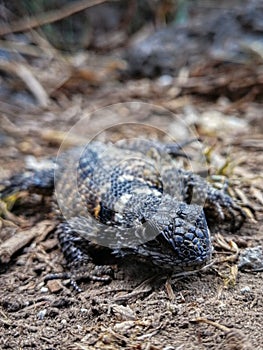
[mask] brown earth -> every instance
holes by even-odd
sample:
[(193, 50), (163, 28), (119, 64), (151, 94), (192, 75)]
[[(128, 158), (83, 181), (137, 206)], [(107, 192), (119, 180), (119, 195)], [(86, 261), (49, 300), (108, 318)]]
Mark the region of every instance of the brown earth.
[[(213, 228), (213, 265), (192, 275), (177, 277), (155, 274), (145, 266), (124, 261), (115, 267), (115, 278), (109, 283), (82, 280), (78, 283), (84, 291), (77, 294), (65, 280), (44, 281), (49, 273), (66, 271), (64, 262), (55, 234), (56, 219), (51, 209), (51, 200), (37, 195), (30, 196), (24, 191), (19, 198), (9, 198), (10, 212), (1, 201), (0, 242), (0, 349), (72, 349), (196, 350), (209, 349), (220, 350), (263, 349), (262, 325), (263, 321), (263, 272), (239, 271), (238, 256), (245, 248), (263, 246), (263, 178), (263, 170), (262, 83), (262, 53), (256, 56), (255, 64), (237, 65), (202, 62), (192, 73), (183, 68), (177, 78), (169, 77), (136, 80), (119, 78), (118, 71), (126, 63), (118, 57), (110, 58), (85, 52), (73, 58), (65, 57), (35, 36), (37, 45), (25, 44), (23, 50), (27, 59), (18, 63), (1, 60), (0, 93), (0, 155), (1, 181), (22, 170), (30, 161), (35, 167), (42, 158), (56, 155), (63, 139), (66, 149), (95, 137), (115, 141), (122, 138), (139, 136), (154, 138), (184, 140), (196, 135), (200, 136), (204, 145), (205, 163), (200, 163), (197, 146), (192, 145), (189, 150), (194, 156), (190, 165), (198, 171), (208, 171), (209, 175), (220, 175), (219, 181), (228, 179), (230, 192), (244, 204), (252, 205), (256, 213), (256, 219), (250, 210), (246, 210), (247, 219), (241, 230), (231, 234), (228, 225)], [(41, 86), (32, 85), (36, 76)], [(137, 104), (126, 104), (135, 100)], [(12, 201), (16, 202), (11, 210)]]
[[(63, 259), (53, 232), (55, 220), (49, 210), (49, 201), (42, 201), (39, 197), (29, 198), (26, 194), (14, 211), (17, 216), (3, 220), (1, 236), (3, 241), (15, 234), (22, 235), (20, 226), (25, 228), (30, 232), (37, 226), (37, 232), (26, 246), (15, 253), (8, 264), (2, 264), (2, 271), (0, 283), (1, 323), (0, 343), (2, 349), (122, 349), (263, 349), (262, 333), (263, 313), (262, 291), (263, 285), (262, 273), (235, 272), (237, 261), (217, 263), (207, 270), (182, 278), (170, 278), (166, 276), (154, 276), (140, 265), (131, 267), (127, 264), (119, 267), (115, 279), (109, 284), (85, 281), (79, 283), (85, 292), (78, 294), (59, 280), (45, 283), (43, 278), (50, 272), (63, 271)], [(234, 241), (241, 249), (262, 244), (262, 205), (260, 195), (262, 188), (262, 134), (260, 129), (261, 111), (255, 102), (245, 113), (234, 113), (246, 125), (238, 129), (226, 127), (213, 132), (212, 125), (200, 123), (205, 112), (221, 111), (220, 117), (229, 122), (234, 115), (223, 114), (220, 100), (214, 104), (199, 102), (198, 107), (194, 107), (193, 100), (189, 100), (186, 105), (197, 109), (199, 114), (198, 129), (207, 145), (217, 143), (212, 159), (221, 156), (223, 160), (229, 155), (232, 160), (241, 160), (230, 177), (235, 180), (244, 195), (257, 210), (257, 223), (249, 218), (240, 231), (231, 236), (226, 229), (225, 238)], [(1, 165), (4, 178), (22, 168), (25, 154), (32, 153), (39, 157), (56, 153), (57, 147), (52, 146), (58, 142), (50, 140), (50, 130), (67, 130), (73, 123), (62, 118), (63, 110), (48, 116), (43, 112), (37, 115), (31, 112), (25, 118), (23, 114), (10, 113), (4, 120), (5, 143), (1, 150)], [(234, 254), (220, 247), (215, 238), (215, 257), (226, 257)], [(94, 124), (102, 129), (105, 125), (102, 119), (91, 117), (89, 134), (92, 136)], [(160, 117), (154, 121), (163, 128), (165, 121), (170, 132), (174, 121)], [(186, 118), (188, 111), (180, 107), (175, 113)], [(139, 120), (144, 111), (140, 110), (137, 116), (132, 116), (131, 121)], [(121, 112), (125, 105), (120, 105), (116, 108)], [(98, 96), (93, 96), (93, 102), (99, 101)], [(253, 109), (253, 121), (248, 119)], [(102, 118), (108, 117), (102, 112)], [(138, 86), (145, 83), (138, 81)], [(143, 120), (149, 124), (150, 120)]]

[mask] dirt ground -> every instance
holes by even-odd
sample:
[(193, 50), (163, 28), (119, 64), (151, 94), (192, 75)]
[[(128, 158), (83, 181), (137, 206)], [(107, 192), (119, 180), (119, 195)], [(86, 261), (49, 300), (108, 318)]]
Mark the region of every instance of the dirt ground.
[[(211, 349), (216, 350), (263, 350), (262, 326), (263, 322), (263, 273), (255, 271), (241, 271), (238, 267), (240, 254), (248, 247), (263, 246), (263, 147), (262, 104), (259, 97), (262, 92), (262, 74), (253, 87), (253, 80), (246, 70), (235, 71), (235, 85), (226, 70), (216, 75), (207, 73), (210, 84), (206, 85), (206, 78), (198, 80), (203, 65), (191, 81), (183, 69), (178, 79), (165, 76), (161, 78), (116, 79), (116, 69), (124, 63), (121, 59), (88, 53), (85, 61), (81, 55), (74, 58), (84, 63), (81, 69), (77, 69), (69, 58), (65, 59), (50, 47), (44, 45), (45, 57), (36, 51), (36, 47), (32, 46), (34, 60), (26, 65), (28, 75), (18, 75), (18, 65), (0, 67), (9, 73), (1, 76), (0, 103), (0, 156), (0, 181), (22, 170), (29, 164), (36, 167), (43, 158), (56, 155), (61, 144), (66, 148), (97, 138), (115, 141), (122, 138), (142, 136), (152, 138), (184, 140), (196, 135), (202, 139), (205, 164), (194, 157), (191, 164), (197, 171), (206, 171), (211, 175), (221, 175), (217, 180), (228, 179), (230, 193), (241, 202), (254, 207), (256, 215), (246, 209), (247, 220), (239, 231), (231, 234), (228, 226), (212, 226), (214, 251), (212, 265), (192, 275), (177, 277), (155, 272), (138, 262), (123, 261), (115, 267), (115, 278), (109, 283), (80, 280), (81, 293), (76, 293), (69, 284), (69, 280), (44, 280), (49, 273), (66, 271), (65, 263), (55, 235), (57, 220), (52, 209), (52, 200), (38, 195), (31, 196), (22, 192), (10, 212), (1, 201), (0, 242), (0, 349), (76, 349), (193, 350)], [(47, 95), (41, 90), (33, 91), (29, 87), (32, 76), (37, 76)], [(241, 80), (243, 84), (242, 96), (235, 95)], [(213, 95), (213, 86), (217, 81), (220, 86)], [(223, 92), (227, 90), (235, 94), (230, 98)], [(189, 151), (196, 154), (195, 145)]]
[[(78, 294), (60, 280), (44, 282), (47, 273), (63, 271), (63, 257), (59, 250), (54, 232), (55, 219), (50, 209), (50, 203), (38, 197), (29, 199), (26, 195), (13, 211), (17, 216), (2, 221), (2, 240), (15, 234), (23, 234), (35, 228), (37, 233), (27, 245), (14, 254), (8, 264), (2, 264), (0, 296), (1, 306), (1, 332), (0, 341), (2, 349), (22, 349), (26, 348), (49, 349), (240, 349), (263, 349), (262, 333), (263, 311), (262, 293), (263, 283), (262, 273), (258, 272), (253, 273), (236, 271), (237, 261), (221, 262), (204, 271), (182, 278), (173, 278), (163, 275), (154, 275), (143, 266), (131, 266), (123, 264), (117, 268), (116, 279), (107, 284), (96, 282), (82, 281), (80, 284), (84, 291)], [(217, 131), (220, 135), (217, 142), (215, 154), (225, 160), (231, 146), (231, 159), (241, 161), (234, 169), (231, 179), (238, 179), (238, 187), (257, 211), (257, 223), (249, 218), (240, 231), (231, 236), (225, 229), (224, 237), (235, 242), (242, 249), (262, 244), (262, 206), (259, 189), (262, 188), (262, 132), (260, 123), (261, 113), (258, 104), (252, 106), (254, 119), (250, 121), (248, 112), (241, 116), (234, 114), (247, 124), (237, 130), (229, 127)], [(1, 149), (1, 166), (5, 177), (22, 168), (25, 158), (32, 148), (40, 159), (45, 155), (55, 154), (58, 148), (45, 136), (53, 127), (57, 132), (68, 129), (73, 123), (61, 121), (61, 110), (46, 117), (45, 112), (40, 115), (29, 114), (26, 120), (22, 114), (10, 113), (5, 119), (4, 129), (6, 138)], [(201, 120), (204, 113), (220, 110), (220, 101), (215, 104), (200, 102), (198, 108)], [(228, 257), (236, 255), (219, 246), (215, 238), (215, 257)], [(207, 145), (214, 144), (215, 137), (210, 130), (210, 135), (200, 123), (199, 128)], [(165, 126), (171, 131), (173, 120), (153, 116), (156, 125)], [(89, 125), (104, 124), (97, 116), (90, 116)], [(145, 113), (141, 107), (141, 112), (130, 121), (140, 120), (140, 116)], [(224, 115), (224, 121), (231, 120), (232, 115)], [(187, 115), (187, 109), (181, 109), (180, 115)], [(117, 108), (120, 114), (125, 104)], [(29, 151), (23, 151), (23, 147), (29, 146)], [(213, 234), (222, 232), (219, 227)], [(90, 135), (96, 131), (89, 129)], [(103, 112), (100, 118), (106, 118)], [(94, 95), (91, 100), (96, 101)]]

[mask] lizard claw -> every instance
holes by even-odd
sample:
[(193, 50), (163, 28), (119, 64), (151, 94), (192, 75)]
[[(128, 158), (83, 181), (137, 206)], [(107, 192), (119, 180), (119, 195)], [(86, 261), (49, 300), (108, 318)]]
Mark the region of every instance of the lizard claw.
[(86, 280), (98, 282), (107, 283), (111, 281), (111, 276), (113, 275), (113, 271), (111, 267), (107, 265), (95, 266), (94, 267), (92, 271), (89, 272), (85, 270), (87, 266), (83, 265), (80, 269), (78, 265), (78, 269), (76, 273), (73, 271), (58, 273), (48, 274), (50, 275), (45, 276), (44, 281), (47, 282), (47, 281), (56, 279), (69, 280), (70, 285), (74, 288), (72, 289), (78, 293), (84, 291), (79, 287), (78, 282), (80, 280)]
[[(225, 221), (226, 217), (230, 217), (230, 228), (231, 232), (239, 230), (242, 225), (247, 217), (246, 213), (241, 206), (240, 206), (227, 194), (220, 190), (214, 189), (216, 188), (211, 188), (209, 192), (208, 191), (208, 196), (205, 205), (204, 210), (209, 212), (209, 214), (213, 212), (219, 217), (221, 221)], [(254, 212), (254, 209), (250, 208), (252, 212)]]

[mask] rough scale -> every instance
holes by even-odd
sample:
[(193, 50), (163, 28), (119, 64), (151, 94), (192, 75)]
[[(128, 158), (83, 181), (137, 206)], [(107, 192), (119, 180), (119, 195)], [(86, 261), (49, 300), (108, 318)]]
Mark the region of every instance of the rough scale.
[(23, 190), (50, 195), (54, 189), (54, 167), (55, 169), (55, 189), (58, 206), (62, 212), (61, 221), (57, 229), (58, 238), (64, 255), (68, 263), (80, 265), (93, 260), (97, 253), (111, 255), (117, 258), (133, 257), (165, 269), (176, 271), (198, 270), (210, 262), (212, 251), (212, 247), (209, 229), (207, 223), (207, 215), (218, 220), (229, 220), (231, 229), (234, 230), (246, 219), (243, 211), (228, 194), (213, 187), (201, 177), (188, 171), (177, 168), (176, 158), (180, 153), (181, 146), (176, 144), (165, 144), (158, 142), (137, 141), (133, 142), (120, 142), (114, 145), (94, 142), (83, 148), (75, 148), (61, 156), (56, 166), (41, 170), (29, 171), (14, 176), (8, 180), (1, 194), (3, 199), (12, 193)]

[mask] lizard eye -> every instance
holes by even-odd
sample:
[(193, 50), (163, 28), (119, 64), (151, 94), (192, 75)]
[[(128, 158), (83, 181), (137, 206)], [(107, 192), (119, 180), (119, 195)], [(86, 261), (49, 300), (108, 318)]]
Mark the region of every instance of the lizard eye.
[(181, 218), (185, 219), (187, 216), (186, 206), (185, 204), (181, 204), (179, 207), (179, 209), (177, 213)]

